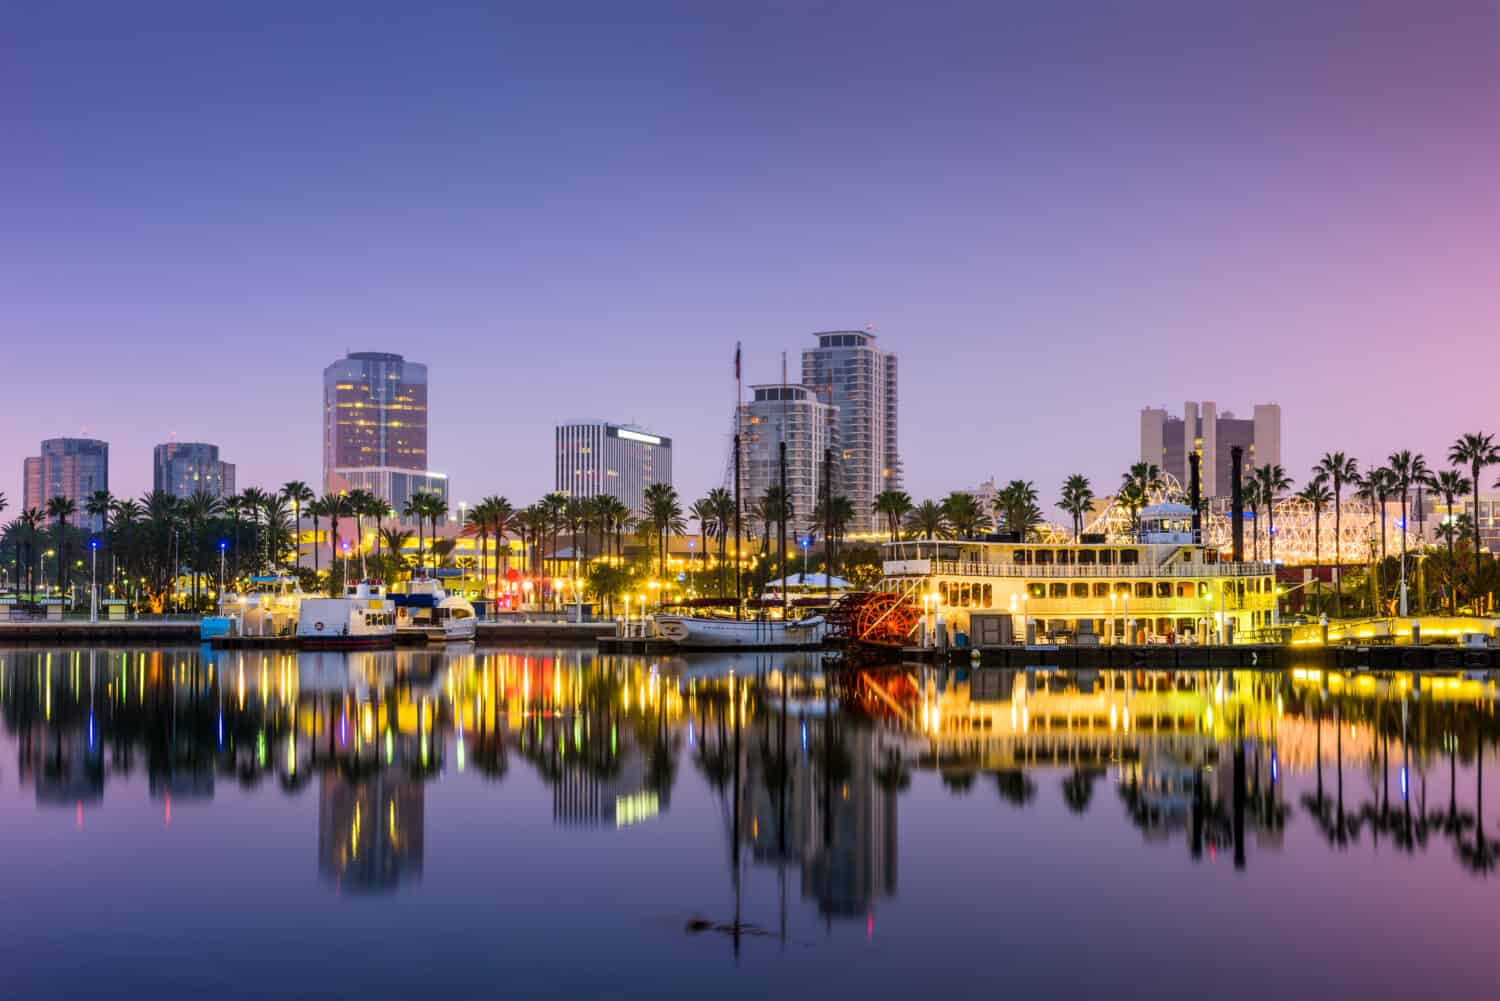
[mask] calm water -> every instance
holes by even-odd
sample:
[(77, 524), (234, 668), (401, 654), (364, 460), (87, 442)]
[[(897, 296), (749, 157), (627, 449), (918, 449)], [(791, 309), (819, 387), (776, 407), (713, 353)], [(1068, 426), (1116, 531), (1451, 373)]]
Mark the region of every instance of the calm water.
[(357, 654), (216, 653), (191, 649), (0, 650), (1, 969), (7, 997), (411, 997), (415, 996), (888, 997), (1072, 994), (1170, 997), (1493, 995), (1500, 825), (1494, 681), (1205, 673), (924, 672), (920, 667), (836, 672), (812, 655), (640, 659), (537, 649)]

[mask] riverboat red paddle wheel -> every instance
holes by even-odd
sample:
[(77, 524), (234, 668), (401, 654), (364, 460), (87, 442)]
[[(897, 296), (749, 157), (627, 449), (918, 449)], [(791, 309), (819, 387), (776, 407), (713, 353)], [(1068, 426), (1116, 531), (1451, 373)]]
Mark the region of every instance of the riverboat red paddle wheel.
[(847, 643), (898, 649), (912, 644), (921, 615), (920, 607), (908, 596), (884, 592), (863, 592), (845, 595), (829, 613), (829, 630), (832, 638)]

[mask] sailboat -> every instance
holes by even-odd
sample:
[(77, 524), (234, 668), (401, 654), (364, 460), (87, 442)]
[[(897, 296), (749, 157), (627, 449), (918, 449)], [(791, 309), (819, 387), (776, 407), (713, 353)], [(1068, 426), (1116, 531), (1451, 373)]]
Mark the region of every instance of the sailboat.
[[(789, 618), (789, 608), (783, 587), (782, 619), (744, 619), (742, 601), (736, 601), (735, 619), (662, 613), (654, 617), (657, 636), (684, 648), (711, 649), (752, 648), (758, 649), (814, 647), (822, 644), (827, 624), (823, 616), (814, 615), (794, 620)], [(740, 415), (742, 404), (741, 369), (741, 348), (737, 342), (735, 357), (736, 395), (734, 449), (735, 536), (737, 554), (742, 536), (740, 531), (741, 489), (740, 475), (741, 453)], [(786, 465), (785, 418), (783, 418), (779, 453), (782, 496), (786, 497)], [(780, 538), (781, 566), (786, 567), (786, 526), (783, 518)], [(786, 381), (786, 363), (783, 355), (783, 386)], [(737, 591), (740, 577), (736, 572)]]

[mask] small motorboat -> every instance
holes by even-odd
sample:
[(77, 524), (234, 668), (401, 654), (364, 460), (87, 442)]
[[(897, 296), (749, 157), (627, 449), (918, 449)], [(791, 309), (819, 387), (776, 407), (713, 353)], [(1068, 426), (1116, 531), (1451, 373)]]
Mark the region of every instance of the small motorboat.
[(407, 636), (418, 635), (430, 642), (460, 642), (474, 640), (477, 630), (477, 618), (472, 604), (460, 595), (449, 594), (438, 581), (428, 578), (418, 578), (409, 582), (405, 591), (391, 595), (396, 611), (396, 627), (398, 635)]

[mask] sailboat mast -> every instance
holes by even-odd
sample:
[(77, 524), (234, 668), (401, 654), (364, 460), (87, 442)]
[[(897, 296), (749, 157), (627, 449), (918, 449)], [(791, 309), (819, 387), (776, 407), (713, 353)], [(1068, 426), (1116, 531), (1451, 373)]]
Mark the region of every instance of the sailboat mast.
[(737, 621), (743, 618), (743, 580), (741, 556), (742, 532), (741, 469), (742, 376), (741, 346), (737, 341), (735, 358), (736, 400), (734, 416), (735, 430), (733, 439), (734, 459), (733, 485), (735, 506), (734, 523), (734, 544), (736, 603), (735, 609)]
[(786, 353), (782, 352), (782, 416), (780, 433), (779, 458), (780, 510), (779, 514), (780, 532), (779, 538), (780, 562), (783, 575), (782, 586), (783, 622), (787, 619), (789, 608), (788, 594), (789, 574), (787, 558), (787, 522), (790, 511), (790, 504), (787, 488), (787, 426), (788, 412), (787, 389), (787, 366)]

